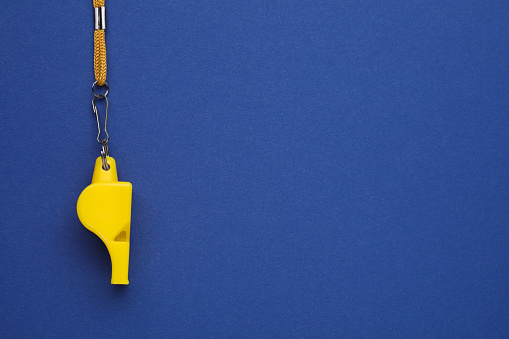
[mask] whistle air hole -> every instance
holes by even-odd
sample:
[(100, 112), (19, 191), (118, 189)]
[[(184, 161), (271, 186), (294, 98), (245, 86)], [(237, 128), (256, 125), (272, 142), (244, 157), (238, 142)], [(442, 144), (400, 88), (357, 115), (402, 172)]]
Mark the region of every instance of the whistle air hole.
[(121, 231), (116, 237), (114, 240), (114, 241), (119, 242), (126, 242), (127, 238), (126, 235), (126, 231)]

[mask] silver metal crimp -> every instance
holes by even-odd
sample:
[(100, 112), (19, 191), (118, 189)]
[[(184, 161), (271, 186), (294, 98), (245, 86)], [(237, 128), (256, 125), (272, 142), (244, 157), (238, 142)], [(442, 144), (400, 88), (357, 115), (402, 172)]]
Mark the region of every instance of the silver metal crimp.
[(95, 7), (94, 10), (94, 18), (95, 30), (102, 30), (106, 29), (106, 23), (105, 6), (101, 6), (103, 7)]

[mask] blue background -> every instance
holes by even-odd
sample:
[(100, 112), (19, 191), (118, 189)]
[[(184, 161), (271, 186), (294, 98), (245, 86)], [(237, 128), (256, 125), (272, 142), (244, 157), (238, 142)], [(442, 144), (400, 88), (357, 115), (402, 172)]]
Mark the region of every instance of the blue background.
[(0, 14), (1, 118), (0, 337), (104, 337), (108, 336), (165, 337), (509, 337), (509, 186), (508, 177), (509, 115), (509, 1), (176, 1), (156, 0), (148, 2), (107, 0), (108, 81), (110, 85), (110, 153), (117, 160), (120, 179), (133, 183), (130, 277), (129, 287), (110, 286), (110, 260), (104, 244), (78, 222), (75, 205), (81, 190), (90, 183), (94, 162), (99, 153), (91, 105), (93, 13), (91, 1), (22, 1), (2, 3)]

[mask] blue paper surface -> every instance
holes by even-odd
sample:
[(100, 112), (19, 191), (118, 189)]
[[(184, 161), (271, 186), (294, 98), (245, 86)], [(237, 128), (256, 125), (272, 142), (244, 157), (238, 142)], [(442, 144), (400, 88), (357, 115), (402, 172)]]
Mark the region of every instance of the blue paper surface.
[(117, 160), (119, 179), (133, 184), (129, 287), (110, 286), (111, 263), (103, 242), (79, 223), (75, 205), (80, 192), (90, 183), (94, 162), (100, 151), (91, 105), (93, 20), (92, 1), (23, 1), (3, 3), (0, 13), (1, 111), (0, 230), (0, 337), (39, 337), (183, 337), (187, 338), (478, 337), (509, 337), (509, 112), (509, 1), (149, 1), (107, 1), (108, 82), (110, 86), (110, 153)]

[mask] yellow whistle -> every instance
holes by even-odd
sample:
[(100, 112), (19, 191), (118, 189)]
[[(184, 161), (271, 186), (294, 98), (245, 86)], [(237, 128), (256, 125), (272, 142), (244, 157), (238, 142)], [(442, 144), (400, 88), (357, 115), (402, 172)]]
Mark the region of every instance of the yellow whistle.
[(110, 166), (109, 170), (102, 169), (102, 160), (99, 156), (96, 161), (91, 185), (85, 188), (79, 197), (77, 204), (77, 210), (78, 216), (82, 224), (88, 229), (97, 235), (105, 244), (110, 254), (112, 266), (112, 273), (111, 284), (129, 284), (128, 277), (130, 228), (132, 192), (132, 186), (130, 182), (118, 182), (116, 165), (115, 161), (112, 157), (108, 157), (107, 161)]

